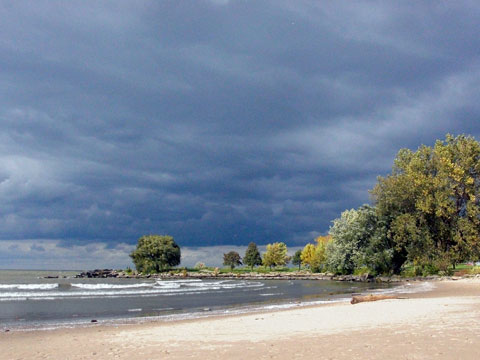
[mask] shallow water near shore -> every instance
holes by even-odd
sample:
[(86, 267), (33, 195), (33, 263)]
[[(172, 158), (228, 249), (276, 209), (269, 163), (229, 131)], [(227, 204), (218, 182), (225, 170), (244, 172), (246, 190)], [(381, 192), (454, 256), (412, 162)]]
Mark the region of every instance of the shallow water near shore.
[[(359, 283), (310, 280), (233, 280), (228, 279), (210, 280), (191, 279), (169, 280), (147, 279), (122, 279), (110, 278), (104, 279), (72, 278), (77, 272), (0, 270), (0, 329), (42, 329), (87, 324), (94, 319), (100, 322), (140, 321), (155, 318), (170, 320), (245, 312), (266, 309), (282, 308), (335, 301), (349, 297), (353, 293), (372, 291), (392, 291), (393, 284)], [(44, 278), (47, 276), (58, 276), (58, 278)]]

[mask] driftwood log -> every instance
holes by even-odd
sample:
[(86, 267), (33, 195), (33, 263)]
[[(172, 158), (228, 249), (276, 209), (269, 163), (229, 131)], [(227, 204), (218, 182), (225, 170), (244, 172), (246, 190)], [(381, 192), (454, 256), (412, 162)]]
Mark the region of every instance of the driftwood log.
[(351, 304), (355, 304), (363, 302), (367, 302), (383, 300), (390, 299), (406, 299), (405, 297), (401, 297), (390, 295), (379, 295), (369, 294), (371, 295), (361, 296), (352, 296)]

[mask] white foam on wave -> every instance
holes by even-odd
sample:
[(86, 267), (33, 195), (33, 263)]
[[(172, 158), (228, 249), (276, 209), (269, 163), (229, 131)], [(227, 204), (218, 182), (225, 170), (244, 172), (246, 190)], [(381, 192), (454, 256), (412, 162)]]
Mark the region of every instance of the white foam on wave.
[(168, 282), (158, 282), (156, 283), (157, 287), (159, 287), (163, 289), (176, 289), (181, 287), (181, 284), (176, 282), (172, 282), (170, 281)]
[(346, 298), (340, 298), (336, 299), (318, 300), (315, 301), (293, 302), (277, 304), (269, 305), (261, 307), (255, 308), (251, 308), (254, 310), (274, 310), (287, 309), (299, 307), (303, 307), (315, 305), (330, 304), (341, 302), (343, 302), (347, 300)]
[(31, 290), (48, 290), (58, 288), (59, 284), (57, 283), (53, 283), (55, 284), (0, 284), (0, 289), (6, 289)]
[[(63, 291), (45, 292), (14, 292), (0, 293), (0, 301), (15, 300), (18, 298), (28, 298), (29, 300), (44, 299), (80, 298), (116, 297), (127, 296), (139, 296), (148, 295), (169, 294), (176, 289), (151, 289), (143, 290), (121, 290), (107, 291), (103, 290), (91, 291), (73, 291), (67, 292)], [(180, 290), (181, 294), (185, 292), (184, 290)]]
[(256, 287), (260, 287), (264, 286), (264, 283), (251, 281), (226, 280), (220, 281), (207, 281), (184, 284), (186, 287), (205, 288), (213, 287), (225, 289), (246, 288)]
[(393, 287), (392, 288), (378, 289), (371, 291), (372, 292), (380, 293), (385, 294), (405, 294), (432, 291), (436, 286), (431, 282), (408, 282), (402, 285)]
[[(265, 305), (250, 305), (225, 309), (214, 309), (208, 312), (202, 311), (193, 311), (185, 313), (170, 313), (152, 316), (129, 318), (126, 317), (121, 319), (101, 320), (104, 324), (133, 323), (155, 320), (174, 321), (185, 319), (189, 319), (236, 314), (261, 312), (266, 310), (270, 311), (301, 307), (305, 306), (325, 304), (348, 301), (352, 294), (344, 294), (343, 296), (331, 299), (319, 299), (311, 301), (293, 301), (264, 304)], [(411, 285), (396, 286), (392, 288), (382, 289), (377, 289), (377, 291), (395, 291), (399, 292), (412, 291), (427, 291), (436, 286), (430, 283), (415, 283)], [(198, 288), (192, 287), (172, 289), (160, 289), (160, 285), (153, 288), (141, 290), (142, 292), (149, 291), (161, 291), (165, 296), (174, 295), (180, 295), (186, 293), (196, 293), (202, 291)], [(81, 321), (69, 322), (65, 321), (39, 325), (36, 329), (46, 330), (61, 327), (65, 327), (90, 326), (90, 321), (79, 320)], [(96, 292), (97, 296), (101, 293), (109, 294), (105, 297), (120, 297), (125, 295), (117, 295), (109, 296), (113, 293), (124, 293), (116, 290)], [(74, 290), (69, 292), (85, 294), (85, 296), (79, 298), (91, 298), (92, 291), (78, 291)], [(229, 281), (212, 281), (206, 282), (202, 282), (212, 284), (216, 283), (217, 287), (221, 287), (222, 284), (229, 284)], [(265, 292), (265, 289), (274, 287), (265, 286), (264, 288), (252, 288), (251, 291), (261, 290)], [(158, 308), (153, 311), (163, 311), (174, 310), (173, 308)], [(139, 310), (137, 309), (130, 309), (129, 313), (134, 313)], [(230, 290), (219, 290), (215, 293), (227, 292)], [(133, 296), (149, 296), (148, 294), (132, 295)], [(135, 289), (130, 289), (129, 292), (135, 293)], [(375, 290), (371, 290), (367, 292), (375, 292)], [(174, 281), (167, 281), (173, 284)], [(21, 299), (26, 301), (26, 298)]]
[(107, 297), (111, 298), (115, 297), (152, 296), (160, 295), (164, 296), (185, 295), (204, 293), (211, 291), (218, 293), (236, 289), (253, 290), (265, 285), (260, 282), (234, 281), (199, 281), (158, 281), (154, 283), (126, 284), (127, 285), (111, 284), (86, 284), (84, 283), (72, 284), (72, 289), (55, 291), (46, 291), (26, 292), (22, 291), (12, 292), (0, 292), (0, 301), (14, 301), (27, 299), (30, 300), (52, 300), (66, 298), (76, 298), (80, 299), (89, 298)]
[(76, 283), (72, 283), (71, 286), (73, 287), (90, 290), (94, 290), (115, 289), (122, 289), (152, 287), (154, 286), (154, 283), (150, 283), (128, 284), (110, 284), (102, 283), (96, 284)]

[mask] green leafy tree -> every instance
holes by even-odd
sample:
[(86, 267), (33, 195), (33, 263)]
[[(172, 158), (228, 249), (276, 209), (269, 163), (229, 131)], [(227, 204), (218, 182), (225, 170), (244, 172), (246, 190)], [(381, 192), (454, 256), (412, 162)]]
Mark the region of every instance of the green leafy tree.
[(138, 271), (147, 273), (150, 272), (159, 272), (167, 270), (171, 267), (179, 265), (181, 260), (181, 252), (180, 248), (174, 241), (173, 237), (166, 235), (145, 235), (138, 239), (137, 247), (130, 255), (130, 256)]
[(250, 242), (247, 248), (245, 255), (243, 259), (244, 264), (250, 266), (252, 270), (254, 266), (262, 265), (262, 259), (259, 251), (257, 246), (254, 242)]
[(355, 269), (366, 266), (373, 272), (384, 272), (391, 268), (391, 260), (392, 250), (385, 241), (384, 227), (379, 226), (379, 221), (375, 209), (368, 205), (364, 205), (357, 210), (353, 209), (344, 211), (339, 219), (335, 219), (329, 233), (332, 237), (332, 241), (325, 245), (325, 255), (327, 268), (334, 273), (347, 274), (353, 273)]
[(443, 270), (447, 269), (448, 265), (466, 260), (480, 258), (480, 145), (473, 137), (462, 135), (455, 137), (447, 134), (445, 141), (437, 141), (433, 148), (423, 145), (414, 152), (408, 149), (401, 149), (397, 155), (391, 174), (386, 177), (380, 177), (376, 186), (372, 191), (379, 217), (384, 219), (388, 232), (388, 240), (394, 244), (394, 267), (397, 271), (406, 260), (418, 264), (431, 264)]
[(292, 259), (292, 263), (293, 265), (297, 265), (299, 270), (300, 270), (302, 262), (301, 256), (302, 252), (302, 250), (297, 250), (293, 256)]
[(223, 255), (223, 260), (224, 258), (223, 264), (226, 266), (230, 266), (231, 270), (233, 270), (235, 266), (242, 265), (242, 263), (240, 255), (237, 253), (239, 252), (231, 251)]
[(282, 266), (287, 264), (290, 258), (287, 254), (287, 247), (285, 243), (281, 242), (277, 242), (272, 244), (268, 244), (263, 259), (263, 265), (271, 268), (274, 266)]

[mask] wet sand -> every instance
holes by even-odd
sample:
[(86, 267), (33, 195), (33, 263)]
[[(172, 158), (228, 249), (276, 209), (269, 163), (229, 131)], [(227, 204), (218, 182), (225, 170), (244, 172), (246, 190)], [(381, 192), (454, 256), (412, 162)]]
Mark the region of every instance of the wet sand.
[(0, 359), (213, 359), (425, 359), (478, 359), (480, 355), (480, 278), (433, 282), (434, 290), (427, 292), (402, 295), (405, 299), (393, 299), (352, 305), (347, 302), (286, 310), (173, 322), (155, 322), (132, 325), (108, 326), (93, 324), (89, 327), (48, 331), (10, 332), (0, 334)]

